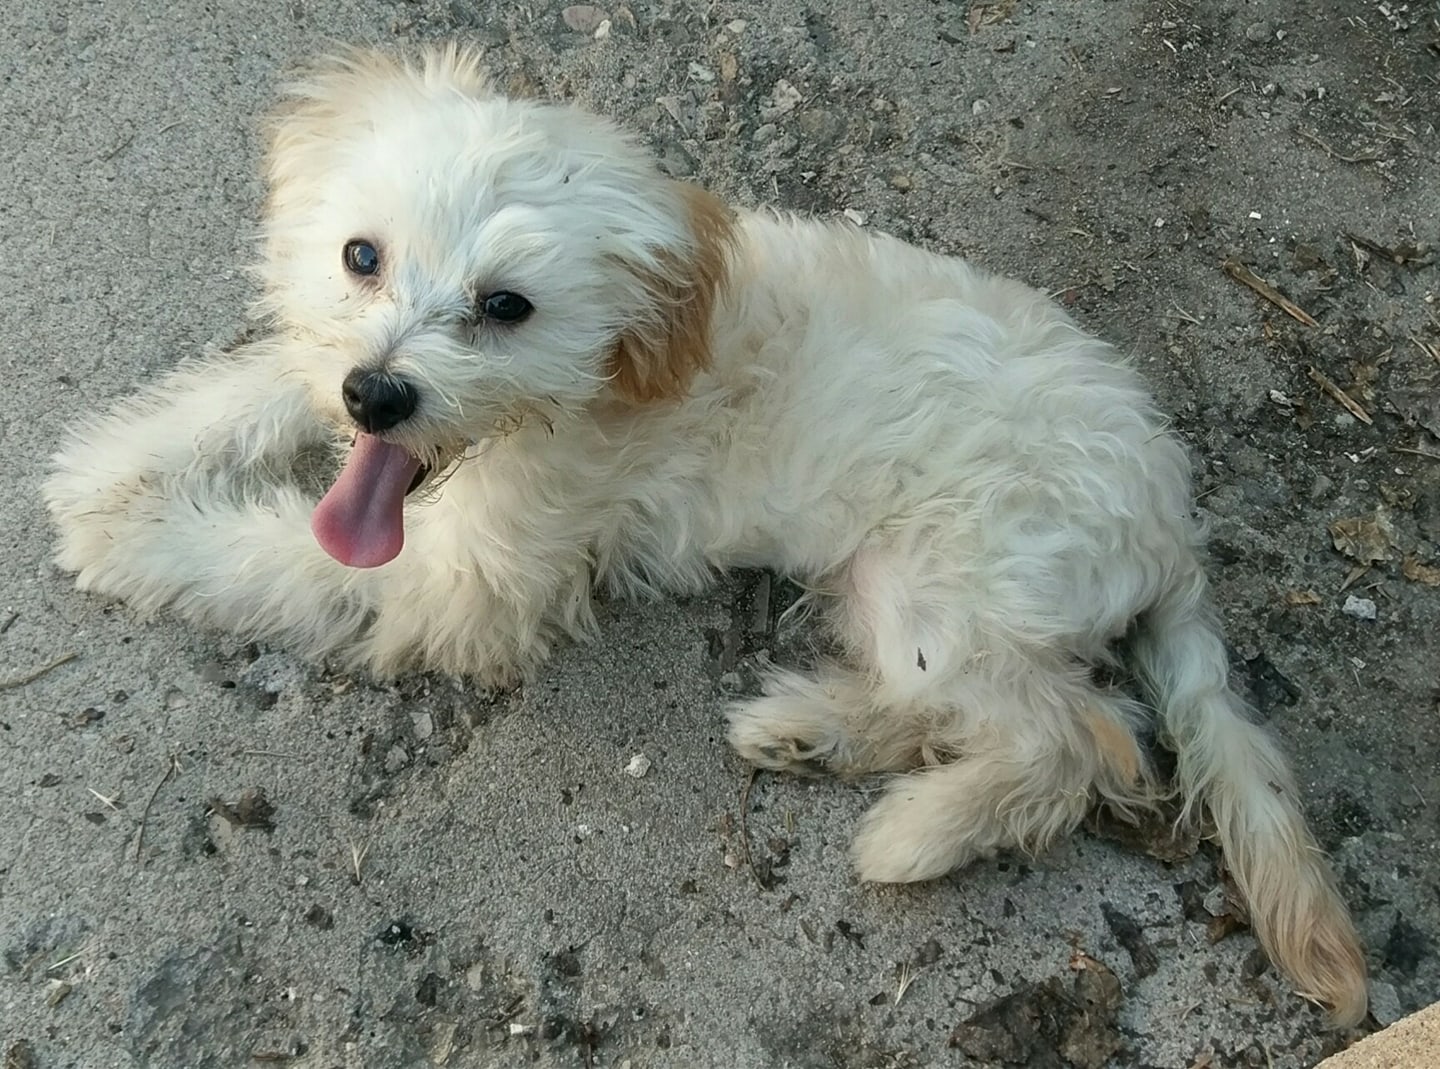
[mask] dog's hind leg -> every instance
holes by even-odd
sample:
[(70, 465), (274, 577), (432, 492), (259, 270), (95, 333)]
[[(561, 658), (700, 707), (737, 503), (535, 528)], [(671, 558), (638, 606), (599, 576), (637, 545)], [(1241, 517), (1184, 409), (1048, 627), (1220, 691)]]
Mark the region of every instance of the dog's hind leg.
[(1080, 822), (1098, 792), (1123, 806), (1142, 806), (1155, 794), (1150, 775), (1131, 728), (1140, 713), (1134, 702), (1066, 676), (1032, 668), (1018, 685), (984, 681), (953, 696), (966, 729), (958, 730), (950, 743), (961, 756), (949, 763), (898, 777), (865, 816), (852, 851), (860, 878), (878, 882), (909, 882), (933, 878), (1002, 849), (1017, 848), (1030, 853), (1041, 851)]

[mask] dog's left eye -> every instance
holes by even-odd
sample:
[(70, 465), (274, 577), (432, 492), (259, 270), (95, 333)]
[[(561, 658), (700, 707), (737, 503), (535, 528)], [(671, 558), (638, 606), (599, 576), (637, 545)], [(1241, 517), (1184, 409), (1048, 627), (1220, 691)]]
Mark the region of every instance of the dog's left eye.
[(528, 317), (533, 308), (529, 300), (519, 294), (507, 291), (498, 291), (485, 297), (480, 303), (483, 318), (508, 323), (518, 322)]
[(352, 240), (344, 246), (342, 257), (345, 266), (351, 273), (362, 276), (370, 276), (376, 274), (380, 267), (380, 258), (377, 249), (369, 242), (361, 240)]

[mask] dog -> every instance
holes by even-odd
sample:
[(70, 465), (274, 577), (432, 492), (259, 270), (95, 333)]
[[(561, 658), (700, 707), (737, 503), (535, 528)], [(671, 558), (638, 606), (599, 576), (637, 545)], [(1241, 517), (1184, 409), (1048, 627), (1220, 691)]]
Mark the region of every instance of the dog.
[[(972, 265), (845, 224), (734, 210), (699, 187), (661, 177), (637, 142), (606, 121), (565, 106), (510, 100), (489, 90), (476, 55), (453, 44), (399, 57), (358, 50), (320, 61), (296, 79), (270, 125), (258, 308), (270, 335), (185, 365), (69, 434), (43, 490), (58, 536), (57, 563), (84, 589), (378, 674), (431, 669), (501, 686), (527, 678), (560, 643), (594, 635), (594, 595), (699, 592), (724, 568), (764, 566), (795, 577), (839, 652), (809, 672), (775, 669), (760, 696), (729, 709), (729, 739), (744, 758), (769, 769), (893, 777), (853, 841), (859, 878), (879, 882), (925, 881), (1003, 849), (1039, 850), (1074, 827), (1098, 798), (1128, 812), (1153, 804), (1162, 789), (1136, 737), (1154, 711), (1178, 762), (1175, 780), (1188, 818), (1204, 807), (1268, 955), (1341, 1026), (1361, 1021), (1367, 1002), (1364, 953), (1328, 866), (1306, 825), (1285, 760), (1228, 684), (1227, 655), (1206, 587), (1188, 460), (1134, 369), (1038, 292)], [(1148, 705), (1103, 682), (1124, 647)]]

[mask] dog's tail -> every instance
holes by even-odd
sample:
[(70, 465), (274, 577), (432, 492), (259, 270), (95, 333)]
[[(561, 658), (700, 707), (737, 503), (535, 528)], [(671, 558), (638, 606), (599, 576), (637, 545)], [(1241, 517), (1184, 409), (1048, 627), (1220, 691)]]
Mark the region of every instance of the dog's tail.
[(1229, 685), (1227, 656), (1208, 596), (1206, 581), (1197, 565), (1142, 620), (1135, 647), (1136, 664), (1178, 756), (1178, 781), (1188, 816), (1198, 804), (1208, 805), (1226, 862), (1248, 904), (1252, 925), (1267, 953), (1293, 980), (1300, 994), (1328, 1007), (1336, 1026), (1354, 1026), (1367, 1010), (1366, 966), (1359, 939), (1322, 852), (1307, 828), (1285, 760)]

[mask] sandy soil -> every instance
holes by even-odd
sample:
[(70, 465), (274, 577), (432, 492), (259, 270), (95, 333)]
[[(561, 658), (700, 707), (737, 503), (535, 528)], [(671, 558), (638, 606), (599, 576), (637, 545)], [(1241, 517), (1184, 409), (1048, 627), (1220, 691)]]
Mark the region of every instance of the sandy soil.
[[(1315, 826), (1336, 861), (1370, 948), (1378, 1023), (1440, 998), (1440, 301), (1434, 246), (1440, 217), (1440, 29), (1433, 4), (1366, 0), (847, 2), (552, 4), (228, 0), (202, 6), (131, 2), (10, 6), (0, 21), (0, 233), (4, 233), (0, 433), (0, 1051), (7, 1067), (456, 1066), (894, 1067), (943, 1065), (1306, 1066), (1364, 1033), (1329, 1034), (1228, 919), (1209, 847), (1081, 833), (1043, 859), (999, 858), (927, 887), (880, 891), (855, 885), (844, 852), (866, 791), (762, 775), (740, 805), (749, 774), (722, 744), (719, 709), (760, 655), (799, 656), (808, 637), (774, 627), (788, 590), (778, 577), (739, 574), (693, 602), (607, 607), (603, 642), (562, 652), (536, 686), (498, 696), (432, 677), (384, 687), (79, 595), (53, 569), (36, 484), (63, 424), (203, 346), (226, 343), (245, 328), (259, 115), (285, 65), (331, 39), (397, 42), (452, 36), (483, 44), (502, 87), (581, 100), (640, 129), (670, 174), (700, 180), (739, 202), (835, 214), (1000, 268), (1054, 293), (1089, 325), (1131, 350), (1193, 450), (1238, 677), (1296, 761)], [(1314, 320), (1304, 324), (1225, 272), (1226, 261), (1247, 265)], [(652, 765), (640, 779), (623, 771), (642, 752)]]

